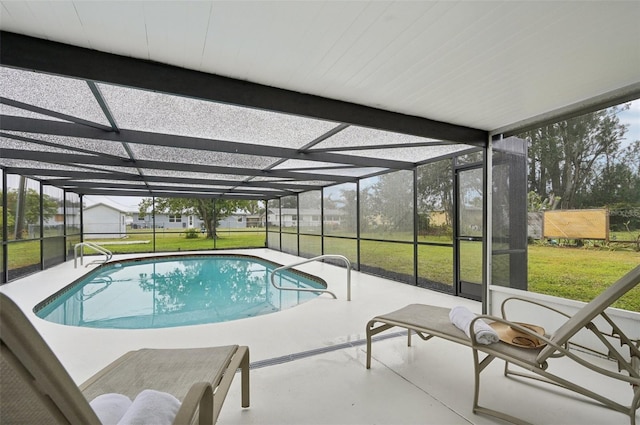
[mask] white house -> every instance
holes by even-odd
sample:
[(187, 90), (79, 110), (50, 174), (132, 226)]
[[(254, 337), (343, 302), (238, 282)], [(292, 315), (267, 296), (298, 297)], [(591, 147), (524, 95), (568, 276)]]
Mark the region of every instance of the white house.
[(83, 215), (83, 226), (85, 238), (121, 238), (127, 235), (126, 228), (127, 224), (131, 219), (131, 214), (127, 210), (105, 203), (101, 202), (84, 208)]
[(228, 229), (247, 228), (247, 219), (249, 215), (248, 213), (238, 211), (232, 215), (228, 216), (223, 219), (219, 221), (219, 229)]
[(203, 221), (195, 215), (191, 215), (183, 213), (179, 214), (156, 214), (154, 219), (150, 213), (142, 215), (138, 212), (133, 215), (132, 228), (151, 229), (155, 223), (155, 228), (160, 229), (176, 229), (199, 228), (203, 227)]
[[(279, 213), (278, 209), (272, 209), (268, 211), (268, 221), (270, 225), (286, 227), (294, 227), (299, 225), (302, 227), (321, 227), (321, 217), (320, 210), (314, 209), (306, 209), (286, 208), (281, 208)], [(340, 225), (344, 211), (331, 209), (326, 209), (324, 219), (326, 224)]]
[[(200, 229), (205, 227), (203, 220), (196, 215), (183, 213), (181, 214), (156, 214), (155, 218), (155, 227), (162, 229), (187, 229), (191, 228)], [(264, 226), (264, 220), (262, 216), (258, 215), (252, 215), (243, 211), (237, 211), (237, 212), (219, 221), (219, 229), (233, 229)], [(138, 213), (133, 214), (132, 228), (151, 229), (154, 224), (153, 218), (150, 213), (143, 216)]]

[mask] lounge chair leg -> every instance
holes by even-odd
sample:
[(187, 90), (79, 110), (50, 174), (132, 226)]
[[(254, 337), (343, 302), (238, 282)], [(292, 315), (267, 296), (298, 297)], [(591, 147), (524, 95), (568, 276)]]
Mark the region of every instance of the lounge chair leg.
[(370, 369), (371, 365), (372, 337), (377, 334), (393, 327), (394, 325), (387, 324), (379, 326), (374, 328), (376, 322), (377, 322), (375, 318), (368, 322), (366, 328), (367, 350), (366, 368)]
[(207, 385), (203, 395), (202, 400), (199, 407), (199, 424), (214, 424), (214, 398), (213, 391), (211, 386)]
[(634, 389), (635, 393), (632, 401), (630, 405), (630, 425), (636, 425), (636, 411), (640, 405), (640, 387), (635, 387)]
[(242, 407), (245, 408), (249, 407), (250, 403), (250, 375), (249, 370), (250, 364), (249, 353), (249, 349), (247, 348), (240, 365), (241, 369), (241, 381), (242, 403)]
[(473, 352), (474, 370), (475, 377), (474, 378), (474, 391), (473, 406), (472, 410), (474, 414), (483, 414), (496, 417), (513, 423), (522, 425), (528, 423), (521, 421), (521, 420), (494, 410), (483, 407), (479, 405), (480, 375), (482, 371), (488, 363), (485, 363), (486, 358), (480, 364), (478, 352), (474, 348)]
[(474, 381), (475, 381), (474, 392), (473, 407), (472, 411), (476, 414), (484, 414), (519, 425), (531, 425), (530, 423), (510, 415), (495, 410), (480, 406), (479, 403), (480, 377), (481, 372), (493, 361), (494, 357), (488, 354), (481, 362), (479, 359), (479, 355), (477, 350), (473, 349), (474, 372), (475, 376)]
[(478, 409), (480, 407), (478, 403), (479, 399), (480, 375), (481, 371), (479, 363), (479, 359), (477, 350), (472, 350), (473, 354), (474, 368), (474, 375), (475, 373), (474, 381), (475, 385), (474, 388), (473, 409), (474, 414)]
[(408, 347), (411, 347), (411, 339), (412, 331), (411, 329), (407, 329), (407, 343)]
[(369, 328), (367, 328), (367, 335), (366, 360), (366, 369), (370, 369), (371, 367), (371, 349), (372, 351), (371, 336), (369, 330)]

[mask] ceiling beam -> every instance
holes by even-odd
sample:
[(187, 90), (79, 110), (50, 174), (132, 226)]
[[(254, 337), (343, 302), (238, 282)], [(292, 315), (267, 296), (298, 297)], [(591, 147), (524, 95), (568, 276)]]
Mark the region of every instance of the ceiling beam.
[(127, 143), (174, 148), (184, 148), (207, 151), (302, 160), (343, 164), (365, 167), (380, 167), (394, 169), (412, 169), (414, 165), (412, 162), (338, 154), (327, 152), (301, 151), (297, 149), (228, 141), (141, 131), (120, 129), (118, 133), (97, 130), (71, 123), (44, 120), (4, 115), (0, 115), (0, 130), (52, 135), (99, 140), (106, 140), (121, 143)]
[(640, 99), (640, 82), (638, 82), (609, 92), (551, 111), (491, 131), (490, 136), (502, 134), (505, 137), (515, 136), (526, 131), (549, 125), (557, 122), (571, 119), (582, 115), (618, 105), (622, 103), (634, 101)]
[[(309, 185), (286, 181), (279, 182), (255, 180), (247, 181), (212, 179), (202, 179), (181, 177), (145, 175), (144, 180), (150, 183), (180, 183), (185, 185), (226, 185), (240, 187), (254, 187), (266, 189), (272, 189), (275, 191), (296, 191), (317, 190), (322, 188), (322, 185)], [(49, 169), (44, 169), (17, 167), (5, 167), (6, 173), (19, 174), (27, 176), (54, 177), (60, 177), (56, 179), (45, 180), (55, 186), (77, 181), (90, 180), (142, 181), (142, 177), (138, 175), (119, 173), (114, 173), (83, 171), (76, 171)]]
[(176, 192), (153, 192), (146, 189), (138, 191), (132, 190), (102, 189), (81, 188), (73, 191), (75, 193), (82, 195), (124, 196), (149, 197), (155, 196), (160, 197), (191, 198), (210, 198), (252, 200), (262, 200), (276, 198), (279, 196), (273, 196), (267, 197), (260, 195), (250, 195), (232, 196), (228, 194), (221, 195), (195, 192), (186, 192), (182, 193)]
[[(222, 194), (227, 192), (229, 188), (225, 187), (220, 188), (210, 187), (196, 187), (182, 186), (160, 185), (152, 185), (144, 186), (139, 184), (117, 183), (102, 183), (99, 189), (118, 189), (147, 190), (150, 192), (169, 192), (180, 193), (189, 192), (191, 193), (196, 192), (204, 194)], [(89, 182), (83, 182), (63, 181), (60, 187), (73, 191), (80, 188), (85, 189), (95, 188), (95, 183)], [(236, 189), (233, 193), (243, 195), (260, 196), (264, 197), (267, 192), (243, 189)], [(277, 191), (268, 193), (272, 196), (284, 196), (296, 193), (292, 191)]]
[(1, 31), (0, 55), (3, 65), (23, 69), (124, 86), (278, 112), (418, 136), (462, 143), (485, 145), (488, 139), (487, 131), (399, 113), (250, 82), (186, 69), (150, 61), (126, 57), (8, 32)]
[(84, 125), (105, 131), (110, 131), (111, 128), (102, 124), (94, 122), (70, 115), (54, 111), (8, 98), (0, 97), (0, 103), (16, 108), (51, 117), (77, 123), (78, 124)]
[(144, 168), (164, 170), (197, 172), (219, 174), (264, 176), (285, 178), (295, 180), (319, 180), (331, 182), (354, 182), (357, 178), (343, 176), (293, 172), (282, 170), (272, 170), (266, 171), (258, 169), (248, 168), (217, 166), (159, 161), (143, 160), (129, 161), (90, 155), (36, 151), (28, 151), (13, 149), (0, 148), (0, 158), (6, 158), (37, 161), (47, 163), (71, 165), (82, 164), (139, 168)]
[[(45, 146), (57, 149), (61, 149), (68, 150), (75, 152), (93, 155), (97, 154), (97, 152), (92, 150), (82, 148), (74, 146), (69, 146), (58, 143), (52, 142), (45, 140), (36, 139), (13, 134), (4, 132), (0, 130), (0, 138), (4, 137), (5, 138), (12, 139), (18, 141), (24, 142), (27, 144), (33, 144), (41, 146)], [(124, 157), (105, 153), (99, 153), (101, 156), (119, 160), (125, 159)]]
[(345, 146), (326, 148), (316, 148), (306, 151), (312, 153), (327, 152), (356, 151), (391, 149), (413, 148), (420, 147), (430, 147), (447, 145), (451, 145), (455, 143), (444, 141), (426, 141), (424, 142), (401, 143), (391, 144), (369, 145), (349, 146)]

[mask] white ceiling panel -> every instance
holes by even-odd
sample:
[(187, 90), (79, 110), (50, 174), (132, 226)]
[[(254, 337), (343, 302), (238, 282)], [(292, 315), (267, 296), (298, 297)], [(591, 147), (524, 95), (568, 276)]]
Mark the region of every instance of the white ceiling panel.
[[(144, 8), (145, 26), (150, 57), (159, 62), (172, 63), (185, 68), (200, 69), (204, 52), (210, 17), (213, 4), (209, 2), (193, 1), (176, 2), (160, 1), (141, 2)], [(181, 31), (176, 31), (177, 27)]]
[(474, 2), (311, 1), (131, 2), (102, 1), (19, 2), (2, 1), (2, 29), (104, 51), (161, 62), (240, 79), (491, 131), (637, 83), (640, 78), (640, 1), (616, 2), (605, 1), (507, 2), (494, 1)]
[(116, 54), (144, 59), (154, 59), (149, 55), (148, 36), (146, 29), (145, 2), (111, 1), (72, 1), (73, 5), (77, 13), (85, 37), (83, 41), (92, 49)]

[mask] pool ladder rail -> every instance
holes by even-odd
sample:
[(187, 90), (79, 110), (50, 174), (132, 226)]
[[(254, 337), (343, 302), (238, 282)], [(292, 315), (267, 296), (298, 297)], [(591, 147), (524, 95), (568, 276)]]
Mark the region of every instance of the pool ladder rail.
[(80, 248), (80, 264), (83, 265), (84, 247), (88, 247), (93, 249), (101, 254), (105, 255), (105, 260), (95, 260), (84, 266), (87, 267), (92, 264), (102, 264), (108, 262), (113, 256), (112, 252), (105, 248), (94, 243), (90, 242), (82, 242), (74, 245), (74, 268), (77, 268), (78, 249)]
[(100, 293), (105, 290), (113, 283), (113, 279), (109, 276), (105, 276), (107, 277), (103, 277), (95, 279), (90, 282), (92, 284), (105, 284), (101, 287), (88, 294), (84, 294), (84, 287), (79, 292), (75, 294), (75, 299), (81, 302), (87, 301)]
[(277, 272), (295, 267), (300, 265), (327, 258), (331, 258), (343, 260), (347, 267), (347, 301), (351, 301), (351, 271), (352, 267), (350, 261), (345, 257), (341, 255), (327, 254), (309, 259), (283, 266), (274, 269), (271, 273), (270, 279), (272, 284), (276, 289), (306, 292), (323, 293), (329, 293), (335, 300), (338, 297), (331, 291), (324, 289), (300, 288), (280, 286), (276, 284), (274, 279)]

